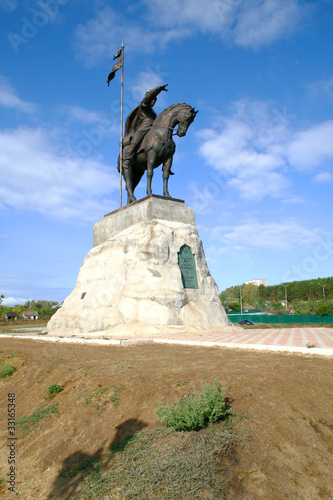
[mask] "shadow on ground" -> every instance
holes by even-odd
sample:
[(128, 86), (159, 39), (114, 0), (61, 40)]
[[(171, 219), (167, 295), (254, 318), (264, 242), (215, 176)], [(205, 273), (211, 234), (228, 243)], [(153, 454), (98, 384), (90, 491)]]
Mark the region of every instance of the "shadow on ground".
[[(81, 487), (89, 477), (95, 473), (99, 473), (102, 469), (108, 467), (116, 453), (123, 450), (129, 440), (137, 433), (147, 426), (146, 424), (136, 419), (129, 419), (117, 426), (115, 436), (111, 443), (106, 447), (106, 440), (102, 445), (94, 454), (90, 455), (79, 450), (65, 458), (60, 471), (52, 486), (52, 488), (48, 496), (48, 500), (56, 499), (69, 500), (82, 489)], [(110, 453), (106, 454), (107, 447)]]

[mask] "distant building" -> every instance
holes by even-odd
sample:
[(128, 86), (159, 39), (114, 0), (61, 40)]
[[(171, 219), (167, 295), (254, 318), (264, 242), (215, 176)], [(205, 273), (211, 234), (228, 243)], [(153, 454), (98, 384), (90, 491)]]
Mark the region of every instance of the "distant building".
[(17, 320), (17, 313), (15, 312), (6, 312), (5, 314), (5, 318), (7, 321), (10, 320)]
[(267, 279), (256, 279), (252, 280), (246, 281), (246, 284), (252, 284), (256, 286), (258, 286), (263, 285), (267, 287), (268, 286), (268, 282)]
[(25, 320), (37, 320), (38, 318), (38, 312), (36, 311), (28, 310), (23, 312), (22, 317)]

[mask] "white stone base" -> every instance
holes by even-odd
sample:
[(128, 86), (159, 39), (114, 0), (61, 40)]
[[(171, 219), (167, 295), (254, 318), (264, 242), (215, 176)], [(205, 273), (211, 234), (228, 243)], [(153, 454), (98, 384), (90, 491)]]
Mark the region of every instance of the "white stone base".
[[(157, 219), (140, 221), (94, 247), (89, 253), (82, 264), (76, 287), (49, 322), (46, 330), (51, 334), (71, 335), (82, 333), (94, 336), (98, 332), (123, 332), (130, 331), (143, 335), (146, 327), (153, 334), (153, 328), (182, 326), (196, 328), (232, 327), (220, 302), (217, 285), (208, 270), (201, 241), (194, 224)], [(188, 245), (195, 256), (199, 289), (184, 289), (178, 262), (178, 252), (184, 244)]]

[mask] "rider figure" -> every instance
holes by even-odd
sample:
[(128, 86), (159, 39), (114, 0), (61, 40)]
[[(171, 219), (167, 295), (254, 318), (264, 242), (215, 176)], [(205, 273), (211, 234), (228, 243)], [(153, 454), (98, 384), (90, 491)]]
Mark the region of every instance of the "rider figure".
[(168, 85), (163, 85), (147, 91), (141, 102), (129, 115), (126, 120), (124, 137), (123, 142), (123, 169), (128, 169), (131, 165), (131, 160), (135, 155), (144, 136), (150, 129), (157, 115), (153, 109), (153, 107), (157, 100), (157, 95), (162, 91), (167, 91), (166, 86)]

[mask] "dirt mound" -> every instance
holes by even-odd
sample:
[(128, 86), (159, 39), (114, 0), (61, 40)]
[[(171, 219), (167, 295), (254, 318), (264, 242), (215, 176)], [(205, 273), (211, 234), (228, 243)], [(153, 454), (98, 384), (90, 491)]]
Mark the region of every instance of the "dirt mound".
[[(238, 432), (250, 429), (251, 439), (234, 447), (232, 454), (221, 459), (218, 474), (229, 482), (228, 493), (230, 499), (272, 499), (285, 498), (306, 499), (333, 499), (332, 428), (333, 359), (313, 356), (218, 348), (209, 348), (148, 344), (127, 347), (75, 345), (3, 337), (1, 341), (1, 360), (14, 359), (17, 370), (10, 376), (0, 379), (1, 415), (1, 493), (10, 499), (14, 495), (7, 491), (6, 476), (9, 472), (7, 414), (8, 394), (15, 394), (16, 420), (26, 416), (26, 434), (21, 427), (16, 429), (16, 490), (22, 499), (70, 498), (83, 488), (97, 465), (106, 473), (113, 465), (105, 459), (108, 453), (138, 432), (154, 431), (160, 424), (155, 412), (154, 405), (200, 388), (202, 381), (212, 383), (215, 379), (228, 388), (227, 394), (234, 412), (248, 415), (248, 419), (240, 422)], [(53, 385), (65, 386), (51, 401), (47, 401), (47, 388)], [(195, 498), (205, 498), (199, 489)]]

